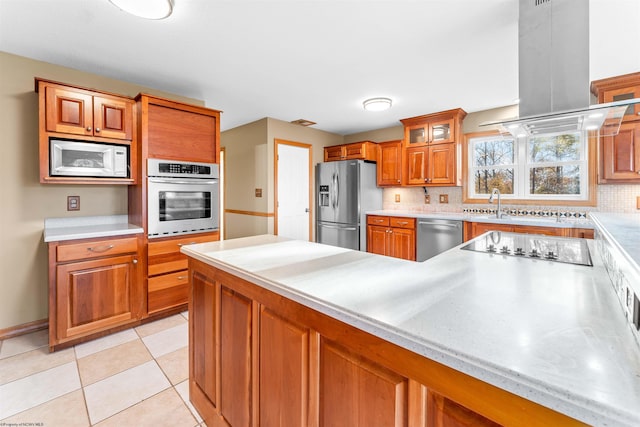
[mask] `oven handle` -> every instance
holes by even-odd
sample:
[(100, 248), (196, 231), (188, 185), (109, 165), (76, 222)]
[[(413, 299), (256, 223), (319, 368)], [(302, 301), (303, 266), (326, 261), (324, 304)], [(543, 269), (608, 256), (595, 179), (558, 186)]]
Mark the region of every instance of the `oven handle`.
[(152, 178), (148, 178), (149, 182), (159, 183), (180, 184), (189, 184), (193, 185), (200, 184), (214, 184), (218, 183), (218, 179), (208, 180), (197, 179), (187, 180), (182, 180), (162, 178)]

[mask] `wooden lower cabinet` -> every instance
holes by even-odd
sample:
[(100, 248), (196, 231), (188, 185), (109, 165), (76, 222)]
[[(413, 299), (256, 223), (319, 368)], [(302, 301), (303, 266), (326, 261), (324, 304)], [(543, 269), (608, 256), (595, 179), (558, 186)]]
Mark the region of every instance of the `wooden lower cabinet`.
[(143, 315), (142, 292), (142, 280), (138, 265), (138, 246), (136, 237), (91, 239), (49, 243), (49, 346), (51, 351), (63, 344), (73, 344), (108, 332), (115, 328), (127, 326), (139, 320)]
[(372, 215), (367, 216), (367, 252), (409, 260), (416, 261), (416, 245), (415, 218), (391, 217)]
[(377, 426), (400, 427), (408, 425), (407, 403), (408, 379), (395, 373), (327, 340), (322, 338), (320, 348), (320, 426), (347, 426), (360, 427)]
[(402, 348), (195, 259), (190, 259), (189, 338), (190, 399), (209, 427), (281, 426), (320, 427), (491, 427), (500, 425), (519, 426), (580, 426), (584, 424)]
[(311, 338), (316, 339), (317, 335), (308, 328), (293, 322), (266, 307), (260, 308), (259, 361), (259, 426), (301, 426), (306, 425), (308, 418), (315, 416), (309, 413), (309, 404), (310, 392), (309, 388), (310, 368), (311, 363), (310, 356)]
[(172, 238), (152, 239), (148, 242), (147, 260), (147, 314), (155, 314), (167, 310), (186, 305), (188, 301), (188, 266), (187, 257), (180, 252), (180, 248), (185, 245), (219, 240), (219, 233), (197, 234)]

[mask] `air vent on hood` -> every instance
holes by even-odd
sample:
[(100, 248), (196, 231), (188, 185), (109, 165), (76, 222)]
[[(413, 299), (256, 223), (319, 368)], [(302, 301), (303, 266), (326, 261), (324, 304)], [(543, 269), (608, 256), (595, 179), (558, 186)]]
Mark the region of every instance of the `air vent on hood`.
[(601, 136), (616, 135), (627, 106), (640, 103), (640, 98), (590, 106), (589, 55), (589, 1), (581, 0), (519, 0), (519, 76), (520, 118), (482, 124), (481, 126), (498, 126), (501, 132), (519, 136), (588, 130), (599, 130)]

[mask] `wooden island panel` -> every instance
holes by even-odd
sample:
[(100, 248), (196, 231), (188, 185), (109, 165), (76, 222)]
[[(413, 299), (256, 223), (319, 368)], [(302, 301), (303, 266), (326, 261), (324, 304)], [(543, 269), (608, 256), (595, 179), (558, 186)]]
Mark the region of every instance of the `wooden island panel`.
[[(310, 427), (349, 426), (385, 427), (392, 426), (423, 427), (497, 426), (581, 426), (585, 424), (391, 343), (194, 258), (189, 258), (189, 270), (191, 287), (189, 303), (190, 355), (190, 393), (192, 402), (208, 426), (306, 426)], [(213, 399), (202, 391), (205, 384), (217, 392)]]

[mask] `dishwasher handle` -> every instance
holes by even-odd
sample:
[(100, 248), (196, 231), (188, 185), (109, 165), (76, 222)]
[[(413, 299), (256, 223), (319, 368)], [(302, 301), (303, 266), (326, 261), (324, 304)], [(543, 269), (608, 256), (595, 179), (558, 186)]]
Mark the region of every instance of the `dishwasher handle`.
[(434, 225), (448, 227), (454, 228), (458, 228), (462, 227), (460, 222), (452, 223), (445, 223), (429, 221), (418, 221), (418, 225)]

